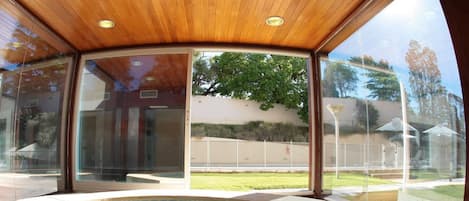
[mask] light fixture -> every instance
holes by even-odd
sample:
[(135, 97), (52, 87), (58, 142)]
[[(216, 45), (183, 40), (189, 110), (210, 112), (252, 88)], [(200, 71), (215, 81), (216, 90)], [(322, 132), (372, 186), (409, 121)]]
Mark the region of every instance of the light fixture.
[(23, 44), (20, 42), (12, 42), (11, 46), (15, 48), (20, 48)]
[(112, 20), (108, 20), (106, 19), (104, 20), (100, 20), (98, 23), (98, 25), (102, 28), (109, 29), (114, 27), (115, 25), (115, 24)]
[(131, 62), (131, 63), (132, 66), (136, 66), (137, 67), (142, 65), (142, 62), (138, 60), (135, 60)]
[(265, 22), (267, 25), (275, 27), (280, 26), (283, 24), (284, 24), (284, 19), (282, 17), (278, 16), (272, 16), (268, 17), (265, 21)]
[(153, 81), (156, 79), (154, 77), (150, 76), (144, 78), (146, 79), (144, 80), (149, 81)]

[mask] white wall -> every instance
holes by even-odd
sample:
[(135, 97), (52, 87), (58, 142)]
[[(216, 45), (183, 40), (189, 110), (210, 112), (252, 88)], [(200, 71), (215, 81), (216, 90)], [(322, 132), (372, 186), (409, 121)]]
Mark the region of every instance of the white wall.
[[(191, 115), (192, 123), (230, 124), (243, 124), (252, 121), (260, 121), (278, 123), (290, 123), (296, 125), (305, 125), (299, 118), (296, 110), (288, 109), (282, 105), (276, 104), (271, 109), (264, 111), (259, 109), (260, 104), (254, 101), (227, 98), (223, 97), (201, 96), (192, 96)], [(332, 116), (325, 106), (328, 104), (340, 104), (344, 105), (343, 111), (338, 115), (342, 125), (347, 125), (352, 126), (356, 124), (356, 117), (358, 112), (356, 109), (356, 100), (351, 98), (347, 99), (341, 98), (324, 98), (323, 103), (324, 107), (323, 112), (324, 123), (334, 123)], [(379, 112), (378, 125), (382, 125), (390, 121), (396, 117), (401, 117), (401, 107), (400, 102), (378, 101), (369, 101)]]
[[(356, 108), (356, 99), (348, 98), (323, 98), (323, 120), (325, 123), (334, 124), (333, 118), (330, 112), (328, 111), (326, 106), (329, 104), (340, 104), (344, 106), (343, 110), (338, 115), (341, 125), (347, 125), (352, 126), (356, 124), (358, 112)], [(369, 104), (371, 104), (377, 109), (379, 114), (379, 118), (376, 125), (383, 125), (388, 122), (397, 117), (400, 118), (402, 117), (401, 102), (379, 101), (369, 101)]]
[(275, 104), (274, 107), (266, 111), (260, 110), (260, 104), (254, 101), (240, 100), (221, 97), (203, 96), (192, 96), (191, 115), (192, 123), (230, 124), (244, 124), (251, 121), (259, 121), (279, 123), (290, 123), (296, 125), (305, 125), (298, 116), (296, 110), (288, 109), (282, 105)]

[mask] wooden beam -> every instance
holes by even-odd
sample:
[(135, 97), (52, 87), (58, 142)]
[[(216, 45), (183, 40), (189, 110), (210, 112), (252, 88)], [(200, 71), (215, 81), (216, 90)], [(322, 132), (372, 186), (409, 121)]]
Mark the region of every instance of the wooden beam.
[[(469, 25), (469, 2), (465, 0), (440, 0), (447, 22), (453, 43), (454, 50), (455, 52), (458, 65), (463, 94), (464, 110), (465, 118), (465, 124), (469, 125), (469, 64)], [(467, 185), (468, 179), (466, 175), (465, 180), (465, 187), (464, 200), (469, 201), (469, 186)], [(469, 151), (467, 147), (469, 147), (469, 142), (467, 139), (467, 134), (469, 130), (467, 126), (466, 126), (466, 156), (469, 155)], [(468, 160), (466, 160), (466, 173), (469, 172)]]
[(320, 75), (319, 57), (316, 53), (312, 52), (310, 61), (309, 70), (310, 79), (309, 80), (309, 99), (308, 97), (309, 105), (309, 118), (310, 150), (310, 172), (310, 187), (313, 191), (313, 196), (316, 198), (321, 198), (324, 196), (322, 187), (323, 169), (323, 131), (322, 112), (321, 73)]

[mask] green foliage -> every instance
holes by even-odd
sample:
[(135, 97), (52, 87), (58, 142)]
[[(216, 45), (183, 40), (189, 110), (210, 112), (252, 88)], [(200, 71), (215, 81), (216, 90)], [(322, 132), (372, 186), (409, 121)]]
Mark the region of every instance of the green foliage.
[[(370, 98), (386, 101), (400, 101), (400, 89), (399, 82), (396, 75), (394, 74), (393, 69), (386, 60), (375, 61), (371, 56), (364, 55), (363, 57), (352, 57), (348, 60), (351, 62), (360, 65), (364, 65), (378, 69), (379, 70), (367, 70), (366, 75), (370, 79), (366, 82), (366, 86), (370, 91), (370, 95), (367, 96)], [(378, 71), (382, 69), (384, 71)]]
[(264, 54), (238, 53), (227, 52), (214, 57), (208, 62), (202, 59), (197, 59), (194, 65), (193, 95), (216, 95), (227, 96), (235, 98), (253, 100), (260, 103), (260, 109), (265, 110), (273, 108), (275, 104), (281, 104), (290, 109), (296, 109), (300, 117), (304, 122), (308, 122), (308, 108), (306, 59), (302, 58)]
[(357, 86), (357, 83), (359, 79), (356, 70), (352, 68), (348, 65), (344, 63), (338, 62), (328, 62), (324, 72), (324, 79), (322, 80), (323, 88), (323, 97), (338, 97), (342, 98), (349, 97), (351, 92), (355, 90)]
[(209, 61), (202, 57), (197, 57), (199, 58), (196, 58), (193, 64), (193, 78), (192, 93), (195, 95), (214, 95), (217, 93), (216, 89), (217, 83), (218, 85), (217, 80), (216, 78), (217, 74), (209, 68)]
[(268, 123), (258, 121), (240, 125), (211, 124), (192, 124), (191, 129), (191, 136), (202, 136), (213, 137), (230, 138), (248, 140), (253, 140), (260, 141), (264, 140), (271, 141), (287, 141), (304, 142), (308, 142), (308, 127), (296, 126), (291, 124), (277, 123)]
[(357, 99), (356, 102), (356, 109), (358, 112), (357, 114), (358, 126), (366, 130), (367, 126), (367, 120), (368, 122), (369, 129), (374, 129), (377, 124), (377, 122), (379, 118), (379, 113), (372, 103), (368, 102), (368, 105), (365, 101)]

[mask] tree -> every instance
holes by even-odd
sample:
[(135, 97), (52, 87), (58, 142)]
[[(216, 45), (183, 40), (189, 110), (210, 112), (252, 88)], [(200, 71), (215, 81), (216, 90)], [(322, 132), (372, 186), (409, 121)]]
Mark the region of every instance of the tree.
[(352, 68), (348, 65), (343, 63), (337, 62), (328, 62), (324, 73), (324, 77), (323, 81), (324, 89), (323, 93), (325, 97), (338, 97), (342, 98), (349, 97), (349, 93), (355, 89), (356, 89), (358, 80), (357, 72)]
[(362, 100), (358, 99), (356, 101), (356, 108), (358, 112), (357, 114), (358, 126), (366, 130), (367, 126), (371, 129), (375, 129), (374, 128), (377, 124), (377, 122), (379, 118), (379, 112), (374, 106), (374, 105), (369, 102), (368, 103)]
[[(393, 69), (386, 60), (375, 61), (371, 56), (365, 55), (362, 57), (351, 57), (348, 61), (361, 65), (363, 64), (372, 67), (379, 69), (377, 70), (368, 70), (365, 74), (369, 79), (366, 83), (366, 88), (370, 90), (370, 95), (367, 96), (376, 100), (391, 101), (400, 101), (400, 89), (399, 82), (396, 75), (393, 73)], [(383, 72), (378, 70), (388, 71), (390, 73)]]
[(209, 62), (206, 58), (202, 57), (198, 54), (195, 55), (195, 60), (193, 66), (192, 94), (195, 95), (216, 95), (217, 91), (217, 87), (218, 83), (216, 77), (217, 76), (216, 72), (210, 69)]
[[(263, 54), (239, 53), (232, 53), (226, 52), (218, 56), (213, 57), (208, 67), (204, 67), (203, 61), (199, 64), (195, 63), (195, 73), (193, 81), (194, 94), (207, 95), (216, 95), (227, 96), (242, 99), (252, 100), (260, 103), (260, 109), (267, 110), (274, 107), (274, 104), (281, 104), (291, 109), (297, 109), (299, 117), (306, 123), (308, 119), (308, 108), (306, 60), (301, 58)], [(205, 74), (207, 76), (201, 76), (197, 73)], [(204, 72), (207, 70), (211, 72)]]
[(435, 52), (431, 49), (427, 47), (422, 47), (416, 40), (411, 40), (409, 44), (409, 48), (406, 54), (406, 61), (409, 66), (409, 80), (412, 96), (418, 102), (418, 112), (421, 117), (431, 118), (434, 122), (431, 123), (442, 123), (440, 121), (447, 121), (446, 116), (448, 112), (445, 108), (449, 108), (446, 96), (447, 91), (441, 83), (441, 74), (437, 65), (437, 57)]

